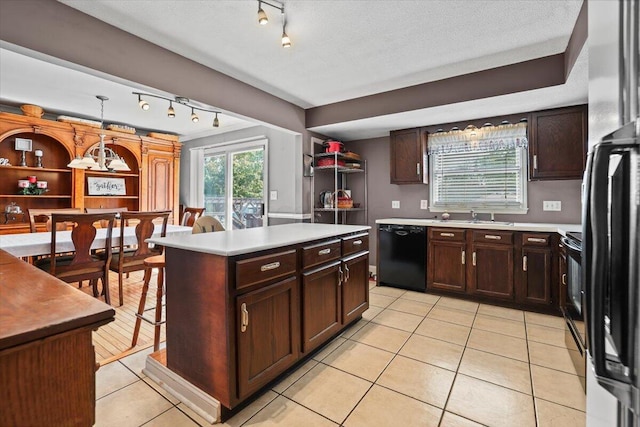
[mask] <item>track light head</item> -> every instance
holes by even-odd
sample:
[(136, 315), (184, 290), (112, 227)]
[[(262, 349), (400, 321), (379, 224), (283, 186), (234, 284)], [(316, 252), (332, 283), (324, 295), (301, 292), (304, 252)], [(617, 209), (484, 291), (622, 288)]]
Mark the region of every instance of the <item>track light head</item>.
[(170, 102), (170, 105), (168, 109), (167, 116), (170, 118), (175, 118), (175, 111), (172, 105), (172, 101), (168, 101)]
[(290, 39), (284, 30), (284, 28), (283, 27), (282, 40), (282, 44), (283, 48), (289, 48), (291, 47), (291, 43)]
[(213, 127), (219, 127), (220, 123), (219, 124), (218, 113), (215, 113), (215, 117), (213, 121)]
[(261, 25), (266, 25), (268, 22), (268, 18), (265, 12), (262, 8), (262, 2), (259, 1), (258, 18), (258, 23)]
[(141, 95), (138, 94), (138, 103), (140, 107), (142, 110), (146, 111), (150, 109), (150, 105), (145, 101), (141, 99)]
[(194, 110), (194, 108), (192, 108), (192, 110), (191, 119), (193, 123), (197, 123), (199, 121), (199, 117), (197, 115)]

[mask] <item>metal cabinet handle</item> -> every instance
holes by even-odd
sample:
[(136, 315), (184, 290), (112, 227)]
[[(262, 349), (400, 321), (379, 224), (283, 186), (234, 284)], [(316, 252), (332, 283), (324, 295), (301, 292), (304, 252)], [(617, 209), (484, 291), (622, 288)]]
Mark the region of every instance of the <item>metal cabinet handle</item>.
[(476, 254), (475, 250), (472, 254), (472, 264), (475, 268), (476, 264)]
[(318, 250), (318, 255), (325, 255), (330, 254), (331, 250), (330, 248), (325, 248), (327, 249), (323, 249), (319, 251)]
[(245, 332), (249, 323), (249, 314), (247, 308), (246, 303), (241, 304), (241, 332)]
[(263, 265), (262, 265), (260, 269), (263, 272), (275, 269), (280, 267), (280, 262), (276, 262), (278, 261)]
[(563, 285), (565, 285), (568, 283), (566, 282), (567, 274), (565, 273), (562, 274), (562, 278), (561, 280)]
[(523, 255), (522, 267), (524, 272), (526, 272), (527, 271), (528, 261), (526, 254), (524, 257)]
[(484, 236), (486, 239), (495, 240), (501, 240), (501, 236), (497, 235), (486, 235)]
[(440, 236), (445, 237), (453, 237), (456, 235), (453, 233), (440, 233)]
[(416, 174), (419, 175), (420, 175), (420, 163), (416, 163)]
[(465, 265), (466, 261), (466, 251), (464, 250), (462, 250), (461, 257), (461, 264), (464, 265)]
[(534, 238), (530, 237), (526, 239), (528, 240), (526, 241), (530, 242), (541, 243), (546, 243), (546, 239), (544, 238)]
[(352, 244), (352, 245), (357, 246), (362, 245), (363, 241), (362, 243), (362, 240), (355, 240), (357, 241), (353, 241)]
[(344, 273), (341, 267), (339, 267), (339, 278), (338, 285), (339, 287), (342, 283), (344, 279)]
[(349, 280), (350, 276), (350, 271), (347, 265), (346, 264), (344, 265), (345, 269), (345, 277), (344, 281), (347, 282)]
[(533, 156), (533, 169), (536, 170), (538, 169), (538, 167), (537, 154)]

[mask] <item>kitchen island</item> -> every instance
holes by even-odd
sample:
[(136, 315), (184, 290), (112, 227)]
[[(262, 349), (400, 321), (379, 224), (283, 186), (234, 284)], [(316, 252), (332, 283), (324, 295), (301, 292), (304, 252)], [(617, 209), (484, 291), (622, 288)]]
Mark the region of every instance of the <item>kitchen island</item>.
[[(167, 289), (167, 327), (166, 368), (220, 403), (215, 414), (188, 398), (198, 413), (212, 421), (220, 420), (228, 410), (235, 408), (358, 319), (368, 307), (369, 226), (338, 225), (298, 223), (249, 229), (149, 239), (153, 243), (165, 245)], [(163, 383), (175, 381), (157, 375), (151, 373)], [(165, 364), (164, 354), (151, 359), (151, 363), (160, 360)], [(178, 392), (181, 398), (185, 399), (185, 392)]]

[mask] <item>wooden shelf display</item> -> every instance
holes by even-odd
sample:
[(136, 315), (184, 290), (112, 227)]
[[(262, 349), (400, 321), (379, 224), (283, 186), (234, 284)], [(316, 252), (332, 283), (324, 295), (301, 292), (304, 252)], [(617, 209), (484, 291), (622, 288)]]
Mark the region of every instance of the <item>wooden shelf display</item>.
[[(0, 165), (0, 213), (14, 201), (25, 213), (30, 208), (106, 208), (125, 207), (129, 210), (171, 210), (176, 213), (170, 221), (177, 222), (180, 154), (181, 146), (179, 142), (140, 136), (113, 130), (102, 130), (80, 124), (59, 122), (9, 113), (0, 112), (0, 163), (10, 163)], [(93, 149), (99, 142), (101, 133), (105, 135), (105, 144), (126, 162), (131, 172), (117, 172), (71, 169), (66, 166), (72, 159)], [(126, 193), (122, 195), (89, 195), (88, 182), (89, 177), (98, 178), (123, 178)], [(38, 181), (46, 181), (48, 191), (40, 195), (23, 195), (18, 186), (18, 180), (26, 179), (34, 175)], [(26, 166), (20, 166), (22, 152), (15, 150), (15, 138), (31, 139), (32, 151), (25, 154)], [(43, 152), (42, 167), (36, 167), (35, 149)], [(16, 231), (25, 229), (20, 219), (15, 219)], [(10, 231), (8, 225), (0, 230), (0, 235)], [(0, 225), (9, 224), (7, 220), (0, 216)], [(163, 168), (154, 167), (159, 163)]]

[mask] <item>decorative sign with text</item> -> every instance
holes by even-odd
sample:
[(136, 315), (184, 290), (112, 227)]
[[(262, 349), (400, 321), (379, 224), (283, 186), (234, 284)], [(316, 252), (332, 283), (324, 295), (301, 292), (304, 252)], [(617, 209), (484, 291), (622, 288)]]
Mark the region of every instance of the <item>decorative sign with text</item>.
[(88, 185), (88, 195), (92, 196), (97, 195), (126, 195), (125, 178), (113, 178), (91, 177), (87, 177)]

